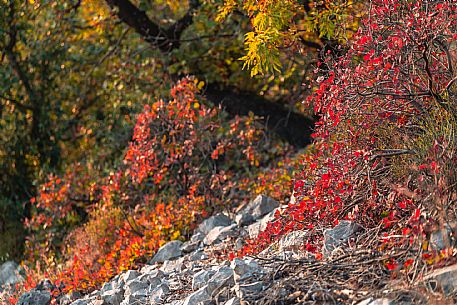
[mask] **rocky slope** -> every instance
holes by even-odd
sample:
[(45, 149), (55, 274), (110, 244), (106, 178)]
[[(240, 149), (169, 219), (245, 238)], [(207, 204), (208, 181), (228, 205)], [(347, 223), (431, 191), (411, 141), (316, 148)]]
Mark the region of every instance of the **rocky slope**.
[[(341, 221), (335, 228), (324, 230), (325, 259), (319, 260), (301, 250), (307, 231), (296, 231), (285, 236), (255, 257), (236, 258), (229, 261), (226, 253), (234, 252), (242, 247), (246, 238), (254, 238), (274, 217), (275, 211), (280, 208), (279, 203), (265, 196), (259, 196), (235, 215), (218, 214), (203, 221), (188, 242), (172, 241), (164, 245), (142, 270), (130, 270), (118, 275), (100, 289), (84, 296), (77, 293), (58, 296), (57, 303), (64, 305), (128, 305), (151, 304), (186, 305), (209, 304), (357, 304), (362, 305), (403, 304), (453, 304), (457, 299), (457, 265), (447, 267), (407, 284), (392, 279), (382, 266), (382, 254), (356, 246), (373, 237), (356, 223)], [(43, 281), (38, 287), (22, 295), (18, 305), (48, 305), (51, 301), (50, 291), (54, 288), (49, 281)]]

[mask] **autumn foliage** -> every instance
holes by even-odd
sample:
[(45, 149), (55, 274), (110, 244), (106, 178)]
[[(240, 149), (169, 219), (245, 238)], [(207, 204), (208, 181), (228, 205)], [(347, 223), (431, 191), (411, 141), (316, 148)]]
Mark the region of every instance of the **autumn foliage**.
[[(438, 230), (455, 219), (457, 146), (455, 132), (457, 125), (456, 110), (456, 72), (457, 6), (454, 1), (431, 2), (427, 1), (370, 1), (369, 12), (347, 50), (341, 55), (329, 53), (325, 62), (321, 63), (314, 93), (308, 100), (320, 118), (316, 125), (314, 146), (303, 160), (303, 170), (293, 183), (297, 201), (280, 214), (257, 239), (251, 242), (240, 254), (255, 253), (263, 249), (286, 233), (300, 229), (312, 230), (305, 248), (321, 257), (321, 228), (334, 226), (341, 219), (355, 220), (367, 229), (380, 227), (378, 250), (410, 246), (425, 250), (422, 257), (426, 263), (445, 262), (453, 254), (445, 250), (434, 249), (426, 242), (431, 230)], [(386, 262), (386, 267), (391, 270), (410, 265), (410, 256)]]
[[(235, 204), (248, 196), (247, 189), (256, 185), (251, 182), (260, 165), (285, 154), (287, 149), (271, 142), (253, 115), (243, 118), (228, 119), (222, 109), (206, 107), (204, 99), (198, 94), (200, 82), (191, 78), (185, 78), (171, 89), (171, 101), (159, 100), (145, 107), (143, 112), (138, 116), (132, 140), (119, 167), (106, 176), (96, 174), (94, 170), (78, 163), (61, 177), (50, 176), (48, 181), (42, 185), (38, 196), (32, 199), (34, 210), (33, 217), (27, 220), (28, 227), (32, 233), (27, 242), (28, 259), (35, 264), (28, 273), (34, 278), (49, 277), (64, 291), (80, 290), (85, 291), (95, 288), (123, 270), (138, 267), (147, 261), (162, 244), (171, 239), (186, 238), (192, 231), (197, 221), (213, 212)], [(276, 196), (284, 196), (285, 190), (276, 190)]]
[[(193, 78), (184, 78), (172, 88), (170, 100), (158, 100), (146, 106), (137, 117), (132, 139), (120, 164), (106, 175), (79, 163), (61, 177), (51, 176), (40, 188), (38, 196), (32, 199), (33, 213), (27, 224), (31, 233), (27, 245), (31, 276), (37, 279), (43, 276), (50, 277), (62, 291), (78, 290), (89, 291), (123, 270), (140, 267), (168, 240), (188, 238), (197, 222), (208, 215), (248, 200), (253, 193), (268, 194), (282, 201), (289, 200), (291, 186), (295, 198), (255, 240), (251, 240), (237, 255), (258, 253), (286, 234), (296, 230), (308, 230), (309, 237), (302, 249), (322, 260), (322, 230), (334, 226), (342, 219), (355, 221), (366, 230), (378, 228), (375, 250), (388, 252), (393, 249), (416, 249), (419, 254), (413, 257), (407, 254), (383, 262), (389, 272), (408, 269), (413, 263), (443, 265), (456, 259), (448, 247), (437, 249), (427, 241), (430, 234), (456, 221), (457, 181), (457, 136), (457, 2), (451, 1), (372, 0), (366, 8), (368, 13), (346, 46), (325, 54), (325, 60), (316, 67), (316, 81), (310, 84), (312, 91), (307, 101), (319, 118), (315, 126), (314, 143), (296, 160), (289, 155), (289, 149), (271, 140), (253, 115), (229, 119), (221, 108), (210, 108), (198, 91), (204, 84)], [(258, 73), (277, 67), (277, 63), (258, 63)], [(285, 1), (281, 10), (293, 7), (294, 1)], [(278, 21), (280, 31), (286, 26)], [(291, 19), (292, 15), (283, 17), (282, 21)], [(237, 7), (234, 3), (226, 14)]]

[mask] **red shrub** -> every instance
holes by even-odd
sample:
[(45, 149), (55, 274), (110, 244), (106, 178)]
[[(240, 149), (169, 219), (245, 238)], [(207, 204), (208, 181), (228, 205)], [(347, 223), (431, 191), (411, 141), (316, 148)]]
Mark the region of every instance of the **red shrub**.
[[(186, 77), (171, 90), (172, 101), (158, 101), (149, 106), (138, 116), (133, 137), (120, 167), (104, 179), (89, 175), (82, 166), (71, 168), (63, 178), (54, 177), (40, 189), (40, 193), (32, 202), (35, 206), (33, 217), (27, 222), (32, 233), (28, 245), (31, 263), (36, 261), (42, 269), (49, 270), (48, 274), (64, 291), (93, 289), (123, 270), (137, 267), (150, 258), (159, 247), (169, 240), (186, 237), (197, 221), (216, 209), (222, 209), (224, 204), (234, 204), (248, 194), (236, 191), (243, 186), (239, 183), (253, 176), (259, 165), (284, 152), (267, 153), (273, 143), (267, 141), (263, 131), (257, 124), (255, 117), (228, 119), (220, 108), (213, 109), (205, 105), (203, 100), (198, 94), (197, 81)], [(43, 274), (35, 269), (35, 278), (40, 278)]]
[[(455, 209), (456, 187), (457, 144), (454, 136), (456, 128), (456, 64), (457, 4), (453, 1), (427, 1), (379, 0), (370, 2), (369, 12), (346, 52), (340, 57), (330, 55), (323, 66), (328, 77), (323, 81), (319, 78), (318, 87), (309, 99), (320, 119), (316, 125), (315, 140), (315, 152), (305, 157), (302, 173), (295, 179), (295, 192), (298, 199), (296, 204), (292, 204), (254, 241), (242, 253), (257, 252), (282, 235), (296, 229), (332, 226), (340, 219), (354, 219), (368, 228), (383, 224), (385, 230), (390, 232), (406, 230), (420, 242), (425, 235), (424, 228), (425, 223), (437, 223), (442, 226), (453, 213), (442, 213), (435, 222), (434, 217), (438, 211)], [(316, 236), (309, 240), (308, 249), (315, 250), (320, 237)], [(396, 246), (411, 240), (392, 242)]]

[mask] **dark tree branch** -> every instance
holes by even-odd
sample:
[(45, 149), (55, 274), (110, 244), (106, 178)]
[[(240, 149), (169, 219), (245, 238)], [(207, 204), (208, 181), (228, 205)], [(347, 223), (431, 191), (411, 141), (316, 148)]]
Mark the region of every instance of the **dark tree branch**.
[(15, 8), (14, 1), (10, 1), (9, 10), (10, 8), (9, 20), (10, 24), (9, 37), (9, 41), (4, 50), (4, 51), (13, 71), (22, 83), (26, 91), (29, 96), (31, 102), (35, 101), (35, 92), (30, 83), (26, 75), (23, 71), (20, 65), (14, 52), (14, 48), (16, 44), (17, 38), (17, 31), (14, 20)]
[[(310, 137), (313, 120), (301, 114), (293, 112), (278, 103), (272, 102), (252, 93), (237, 93), (233, 88), (220, 90), (217, 84), (212, 84), (208, 86), (206, 94), (209, 101), (216, 105), (222, 104), (226, 111), (231, 115), (247, 115), (251, 110), (254, 114), (263, 118), (265, 123), (269, 129), (277, 134), (283, 139), (295, 146), (302, 147), (310, 143)], [(146, 13), (135, 6), (128, 0), (105, 0), (108, 4), (116, 13), (120, 20), (130, 26), (148, 42), (157, 47), (164, 55), (174, 49), (179, 48), (181, 41), (180, 37), (186, 28), (192, 24), (194, 12), (200, 5), (199, 0), (189, 0), (189, 11), (173, 25), (167, 29), (163, 29), (157, 24), (150, 20)], [(320, 49), (324, 48), (319, 44), (310, 42), (304, 42), (310, 47)]]
[(168, 38), (172, 41), (172, 49), (178, 48), (180, 44), (180, 39), (183, 32), (187, 28), (192, 24), (193, 20), (193, 16), (196, 10), (200, 5), (199, 0), (189, 0), (189, 9), (185, 15), (176, 22), (167, 30), (167, 34)]
[(312, 41), (305, 40), (304, 38), (300, 36), (299, 39), (300, 43), (304, 46), (311, 48), (313, 48), (317, 50), (320, 50), (324, 47), (320, 44)]
[(30, 106), (23, 104), (15, 99), (4, 95), (0, 94), (0, 99), (3, 99), (9, 101), (15, 105), (20, 109), (23, 111), (29, 110), (33, 110), (34, 109)]
[(235, 89), (218, 89), (217, 85), (209, 84), (205, 93), (208, 100), (215, 105), (220, 105), (232, 116), (238, 115), (247, 116), (251, 111), (256, 115), (262, 117), (264, 122), (269, 130), (277, 134), (280, 138), (297, 147), (303, 147), (310, 144), (312, 129), (314, 125), (314, 120), (299, 113), (291, 111), (284, 106), (276, 102), (273, 102), (255, 94), (247, 92), (241, 92), (237, 93)]
[(184, 30), (192, 24), (193, 20), (193, 14), (200, 4), (198, 0), (189, 0), (190, 6), (188, 12), (174, 24), (167, 29), (164, 29), (150, 19), (145, 12), (141, 10), (128, 0), (106, 0), (107, 4), (113, 9), (120, 20), (132, 28), (149, 43), (157, 47), (162, 53), (167, 53), (180, 46), (179, 40)]

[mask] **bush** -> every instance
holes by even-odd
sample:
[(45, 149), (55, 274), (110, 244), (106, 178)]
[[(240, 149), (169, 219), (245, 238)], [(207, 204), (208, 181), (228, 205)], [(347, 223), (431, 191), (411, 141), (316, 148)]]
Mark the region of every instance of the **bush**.
[[(438, 228), (456, 218), (455, 202), (457, 198), (455, 166), (457, 165), (455, 140), (456, 124), (456, 56), (454, 44), (457, 37), (457, 5), (451, 1), (433, 2), (425, 1), (371, 1), (369, 13), (343, 56), (329, 54), (321, 70), (327, 77), (318, 79), (318, 86), (309, 100), (320, 117), (315, 133), (315, 150), (305, 157), (302, 173), (296, 177), (294, 184), (297, 202), (291, 205), (254, 241), (245, 248), (241, 254), (258, 252), (285, 233), (298, 229), (312, 229), (334, 225), (341, 219), (355, 220), (367, 229), (381, 225), (380, 247), (384, 249), (413, 244), (417, 247), (423, 246), (429, 228)], [(320, 234), (311, 235), (305, 247), (320, 257)], [(437, 253), (429, 249), (424, 258), (449, 256), (449, 252)], [(403, 238), (388, 238), (394, 234)]]
[[(49, 181), (41, 186), (38, 196), (32, 200), (34, 210), (32, 218), (26, 221), (31, 232), (27, 245), (30, 265), (35, 262), (30, 273), (37, 279), (44, 275), (51, 278), (64, 290), (91, 290), (123, 270), (139, 267), (164, 243), (173, 239), (185, 239), (198, 221), (213, 211), (227, 208), (246, 198), (249, 193), (240, 191), (256, 174), (259, 166), (285, 154), (286, 149), (269, 139), (254, 117), (228, 119), (221, 108), (209, 108), (198, 94), (198, 87), (203, 84), (191, 78), (185, 78), (171, 89), (172, 101), (160, 100), (145, 107), (143, 112), (138, 116), (132, 140), (125, 154), (122, 165), (105, 177), (80, 164), (68, 169), (67, 173), (61, 177), (51, 176)], [(46, 275), (39, 270), (47, 270)]]

